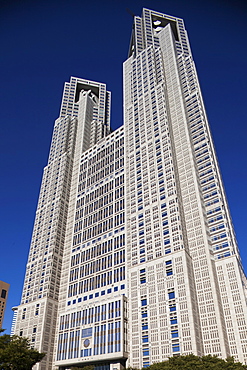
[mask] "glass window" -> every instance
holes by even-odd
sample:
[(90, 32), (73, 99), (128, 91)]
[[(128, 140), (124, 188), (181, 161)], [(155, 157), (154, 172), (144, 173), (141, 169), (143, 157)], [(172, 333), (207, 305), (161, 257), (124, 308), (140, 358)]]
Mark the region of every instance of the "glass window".
[(148, 335), (144, 335), (142, 338), (142, 342), (145, 343), (149, 342), (148, 341)]
[(178, 335), (178, 330), (172, 330), (171, 333), (172, 338), (176, 338), (180, 335)]
[(84, 328), (86, 329), (82, 329), (82, 338), (89, 337), (93, 336), (92, 335), (92, 328)]
[(143, 356), (149, 356), (149, 350), (143, 350)]
[(172, 351), (175, 352), (179, 352), (180, 351), (180, 347), (178, 343), (174, 344), (172, 344)]
[(168, 295), (169, 299), (174, 299), (175, 297), (175, 292), (169, 292)]
[(147, 305), (147, 299), (142, 299), (141, 302), (142, 307), (143, 306)]

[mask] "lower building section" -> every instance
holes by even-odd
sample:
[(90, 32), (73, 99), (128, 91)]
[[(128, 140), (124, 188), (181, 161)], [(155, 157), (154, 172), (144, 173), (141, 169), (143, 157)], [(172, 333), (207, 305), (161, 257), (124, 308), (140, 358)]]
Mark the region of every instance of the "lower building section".
[(138, 265), (131, 268), (130, 272), (129, 321), (129, 338), (130, 352), (128, 365), (135, 368), (147, 367), (153, 363), (164, 361), (174, 355), (182, 355), (193, 353), (197, 355), (202, 355), (202, 340), (200, 330), (198, 330), (199, 318), (198, 308), (194, 292), (194, 285), (191, 272), (191, 260), (185, 250), (176, 253), (170, 256), (163, 257), (149, 262), (142, 266)]
[[(98, 363), (108, 365), (116, 361), (123, 365), (128, 357), (127, 348), (127, 319), (126, 315), (127, 309), (127, 301), (125, 295), (118, 295), (98, 302), (96, 301), (90, 304), (82, 304), (78, 303), (77, 308), (60, 315), (59, 331), (56, 358), (56, 365), (62, 369), (66, 369), (70, 366), (80, 366)], [(105, 364), (106, 356), (108, 362)]]
[(23, 337), (29, 338), (31, 346), (36, 348), (40, 352), (46, 353), (46, 355), (42, 361), (34, 366), (32, 370), (48, 370), (52, 369), (54, 345), (55, 339), (55, 333), (57, 318), (57, 309), (58, 305), (55, 300), (47, 298), (41, 298), (37, 304), (37, 301), (19, 305), (15, 311), (16, 321), (15, 326), (13, 329), (14, 334)]
[[(107, 361), (95, 363), (96, 362), (91, 363), (87, 363), (87, 368), (93, 370), (121, 370), (125, 368), (126, 366), (126, 359), (121, 359), (113, 362)], [(76, 366), (78, 368), (82, 368), (86, 365), (83, 364), (83, 365), (76, 363), (72, 365), (68, 367), (69, 366), (59, 366), (59, 370), (69, 370), (74, 367)]]

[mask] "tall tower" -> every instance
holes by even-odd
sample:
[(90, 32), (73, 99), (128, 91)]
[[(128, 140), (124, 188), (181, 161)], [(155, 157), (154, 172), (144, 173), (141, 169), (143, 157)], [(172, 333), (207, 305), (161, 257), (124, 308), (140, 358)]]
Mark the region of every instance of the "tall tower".
[(69, 369), (74, 366), (94, 365), (97, 370), (119, 370), (126, 365), (140, 368), (178, 354), (215, 355), (225, 358), (230, 355), (247, 364), (247, 335), (246, 278), (243, 271), (205, 111), (198, 80), (183, 20), (144, 8), (142, 17), (135, 17), (128, 58), (124, 64), (124, 126), (111, 133), (110, 126), (110, 95), (104, 84), (75, 78), (65, 85), (60, 115), (55, 124), (48, 164), (44, 172), (21, 303), (18, 309), (15, 333), (30, 337), (37, 348), (48, 353), (45, 358), (36, 369)]
[(130, 350), (129, 359), (132, 366), (137, 367), (160, 361), (174, 354), (211, 354), (223, 357), (230, 355), (243, 362), (247, 361), (246, 348), (246, 280), (243, 271), (231, 221), (197, 76), (183, 20), (144, 8), (142, 17), (135, 17), (128, 59), (124, 64), (124, 115), (126, 150), (126, 185), (130, 199), (126, 206), (128, 258), (129, 342)]

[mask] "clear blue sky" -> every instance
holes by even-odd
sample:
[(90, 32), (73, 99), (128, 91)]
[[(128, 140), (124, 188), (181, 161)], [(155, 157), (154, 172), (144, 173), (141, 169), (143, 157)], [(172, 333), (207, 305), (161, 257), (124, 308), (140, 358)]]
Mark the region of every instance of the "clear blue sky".
[(43, 168), (46, 164), (54, 121), (58, 116), (64, 81), (69, 81), (71, 75), (107, 83), (108, 89), (112, 91), (112, 127), (117, 129), (122, 123), (122, 62), (126, 59), (127, 55), (132, 24), (132, 18), (126, 11), (126, 7), (137, 15), (141, 14), (142, 7), (146, 7), (183, 18), (188, 31), (217, 152), (238, 240), (244, 266), (247, 271), (247, 252), (246, 243), (247, 175), (246, 171), (247, 149), (247, 53), (246, 36), (247, 2), (243, 0), (162, 0), (100, 0), (0, 0), (0, 92), (1, 115), (0, 148), (1, 154), (0, 211), (0, 258), (1, 262), (0, 279), (11, 284), (3, 328), (9, 332), (12, 318), (11, 306), (19, 304)]

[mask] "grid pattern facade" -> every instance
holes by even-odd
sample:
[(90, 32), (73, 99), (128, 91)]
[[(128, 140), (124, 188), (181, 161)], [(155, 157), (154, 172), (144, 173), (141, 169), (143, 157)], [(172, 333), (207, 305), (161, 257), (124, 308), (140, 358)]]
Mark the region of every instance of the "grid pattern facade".
[(199, 85), (198, 79), (183, 20), (144, 8), (142, 17), (135, 17), (128, 58), (124, 64), (124, 126), (110, 133), (110, 95), (104, 84), (72, 77), (65, 85), (60, 114), (55, 124), (48, 164), (44, 172), (21, 303), (18, 309), (15, 333), (31, 337), (36, 348), (49, 353), (36, 369), (67, 369), (74, 365), (93, 364), (98, 368), (121, 369), (124, 365), (140, 368), (164, 360), (173, 355), (193, 353), (197, 355), (212, 354), (225, 358), (230, 355), (247, 364), (247, 337), (246, 278), (243, 271)]
[[(125, 226), (126, 222), (125, 215), (125, 156), (124, 129), (121, 127), (103, 139), (96, 145), (84, 152), (78, 147), (80, 152), (74, 191), (71, 195), (69, 214), (68, 235), (64, 256), (62, 283), (59, 304), (59, 315), (60, 325), (57, 331), (58, 349), (55, 359), (55, 363), (62, 368), (66, 365), (73, 365), (78, 362), (99, 361), (105, 362), (106, 354), (108, 359), (125, 361), (127, 357), (127, 268)], [(70, 335), (77, 335), (77, 342), (70, 346)], [(69, 324), (73, 317), (77, 318), (75, 323)], [(74, 345), (76, 349), (72, 353), (70, 348)], [(68, 325), (63, 324), (65, 319)]]
[[(142, 18), (136, 17), (131, 43), (129, 58), (124, 64), (125, 114), (125, 125), (128, 156), (129, 185), (131, 197), (127, 217), (130, 221), (127, 244), (132, 246), (128, 251), (129, 260), (128, 272), (132, 275), (131, 282), (133, 289), (129, 290), (129, 299), (134, 308), (129, 312), (139, 309), (139, 315), (133, 315), (133, 324), (130, 328), (130, 346), (137, 349), (130, 354), (131, 365), (139, 367), (141, 357), (143, 366), (165, 359), (173, 353), (213, 354), (224, 357), (231, 354), (238, 360), (246, 363), (246, 345), (244, 337), (246, 333), (246, 295), (246, 279), (243, 274), (240, 259), (211, 138), (196, 72), (185, 29), (181, 19), (144, 9)], [(182, 295), (179, 285), (174, 291), (178, 321), (178, 333), (174, 340), (173, 327), (169, 327), (169, 310), (165, 311), (166, 328), (162, 329), (154, 309), (152, 314), (152, 302), (158, 304), (157, 293), (147, 278), (146, 282), (140, 279), (140, 267), (135, 267), (142, 263), (153, 268), (157, 267), (155, 260), (158, 256), (164, 272), (169, 255), (171, 262), (179, 254), (186, 256), (188, 252), (191, 262), (180, 267), (187, 282), (184, 286), (184, 304), (178, 304)], [(145, 344), (139, 328), (144, 321), (140, 307), (143, 292), (149, 301), (146, 321)], [(192, 301), (196, 308), (193, 316), (194, 322), (185, 321), (186, 307), (188, 318), (192, 310), (187, 303)], [(181, 281), (174, 268), (172, 272), (174, 285)], [(231, 284), (223, 283), (223, 276), (230, 276), (235, 281)], [(169, 291), (167, 287), (163, 292), (167, 306)], [(238, 325), (233, 324), (237, 313), (241, 318)], [(162, 346), (162, 335), (167, 339), (166, 348)], [(187, 290), (189, 285), (193, 287), (190, 297)], [(140, 293), (135, 305), (133, 299)], [(192, 342), (196, 334), (199, 341)], [(231, 265), (234, 272), (228, 273)], [(200, 347), (196, 348), (195, 343), (201, 343)], [(153, 273), (153, 279), (157, 278), (157, 273)], [(154, 284), (157, 290), (158, 284)]]

